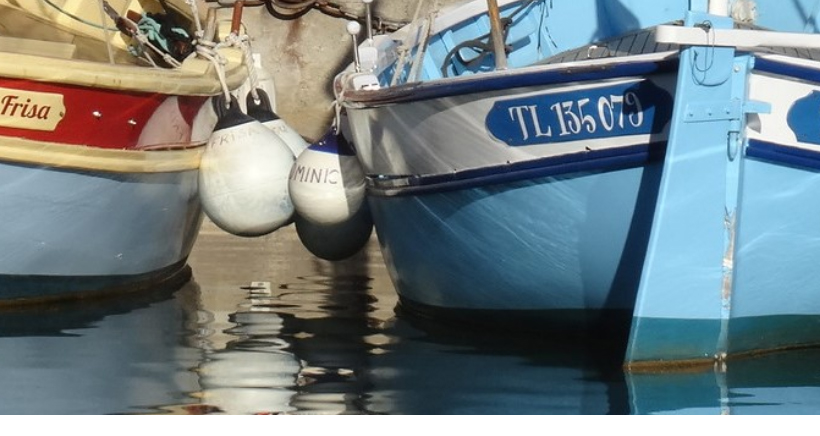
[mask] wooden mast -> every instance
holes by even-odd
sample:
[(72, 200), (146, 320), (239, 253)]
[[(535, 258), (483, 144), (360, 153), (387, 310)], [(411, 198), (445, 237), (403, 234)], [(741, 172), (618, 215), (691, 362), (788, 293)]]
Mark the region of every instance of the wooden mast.
[(496, 68), (498, 70), (503, 70), (507, 69), (507, 62), (505, 48), (505, 42), (503, 38), (503, 30), (501, 27), (500, 13), (497, 0), (487, 0), (489, 17), (491, 26), (491, 38), (493, 42), (493, 46)]

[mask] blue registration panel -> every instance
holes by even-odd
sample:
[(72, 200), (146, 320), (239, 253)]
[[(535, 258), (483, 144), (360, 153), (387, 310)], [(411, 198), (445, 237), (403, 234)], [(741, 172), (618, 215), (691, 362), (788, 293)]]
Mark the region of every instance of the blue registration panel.
[(672, 98), (666, 91), (647, 80), (559, 93), (553, 93), (496, 101), (486, 117), (486, 127), (493, 136), (511, 146), (523, 146), (622, 136), (660, 133), (669, 121), (672, 110)]

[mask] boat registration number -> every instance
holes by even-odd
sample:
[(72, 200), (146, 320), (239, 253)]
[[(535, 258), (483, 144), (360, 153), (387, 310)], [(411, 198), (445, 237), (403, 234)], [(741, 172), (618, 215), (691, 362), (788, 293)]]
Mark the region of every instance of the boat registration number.
[(493, 136), (511, 146), (523, 146), (621, 136), (659, 133), (669, 121), (672, 109), (672, 100), (668, 93), (648, 80), (566, 92), (552, 93), (495, 101), (486, 118), (486, 127)]

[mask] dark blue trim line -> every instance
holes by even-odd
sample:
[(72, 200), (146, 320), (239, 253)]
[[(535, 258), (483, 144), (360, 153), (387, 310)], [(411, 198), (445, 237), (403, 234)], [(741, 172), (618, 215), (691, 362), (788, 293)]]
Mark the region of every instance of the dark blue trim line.
[(746, 155), (749, 157), (781, 164), (793, 167), (815, 170), (820, 172), (820, 151), (815, 151), (793, 147), (757, 140), (749, 140)]
[(589, 151), (537, 159), (529, 161), (461, 171), (447, 174), (388, 177), (369, 177), (368, 193), (377, 196), (395, 196), (427, 194), (521, 181), (522, 180), (584, 172), (598, 172), (642, 166), (652, 161), (663, 159), (666, 143), (662, 141), (613, 149)]
[(755, 57), (753, 70), (805, 80), (807, 81), (820, 82), (820, 69), (794, 65), (789, 64), (765, 58)]
[(678, 57), (661, 60), (619, 64), (578, 66), (546, 71), (542, 69), (529, 68), (506, 73), (481, 74), (395, 86), (373, 91), (347, 91), (345, 101), (355, 105), (359, 104), (368, 107), (427, 100), (431, 99), (533, 86), (541, 86), (574, 82), (595, 81), (621, 77), (637, 77), (653, 74), (677, 71)]

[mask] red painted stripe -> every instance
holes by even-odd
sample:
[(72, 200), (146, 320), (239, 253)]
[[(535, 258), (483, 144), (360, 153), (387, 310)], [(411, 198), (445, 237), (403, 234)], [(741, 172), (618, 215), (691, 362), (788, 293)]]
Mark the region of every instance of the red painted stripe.
[(188, 97), (179, 97), (179, 109), (186, 123), (190, 126), (192, 126), (195, 118), (202, 106), (209, 97), (203, 97), (192, 96)]
[[(134, 147), (147, 121), (164, 100), (171, 96), (155, 93), (136, 93), (33, 81), (0, 78), (0, 88), (32, 91), (63, 95), (65, 114), (53, 132), (0, 126), (0, 136), (18, 137), (32, 140), (107, 148), (125, 149)], [(180, 107), (181, 113), (189, 128), (193, 118), (192, 113), (205, 102), (205, 97), (192, 97), (181, 100)], [(4, 108), (0, 103), (0, 115)]]

